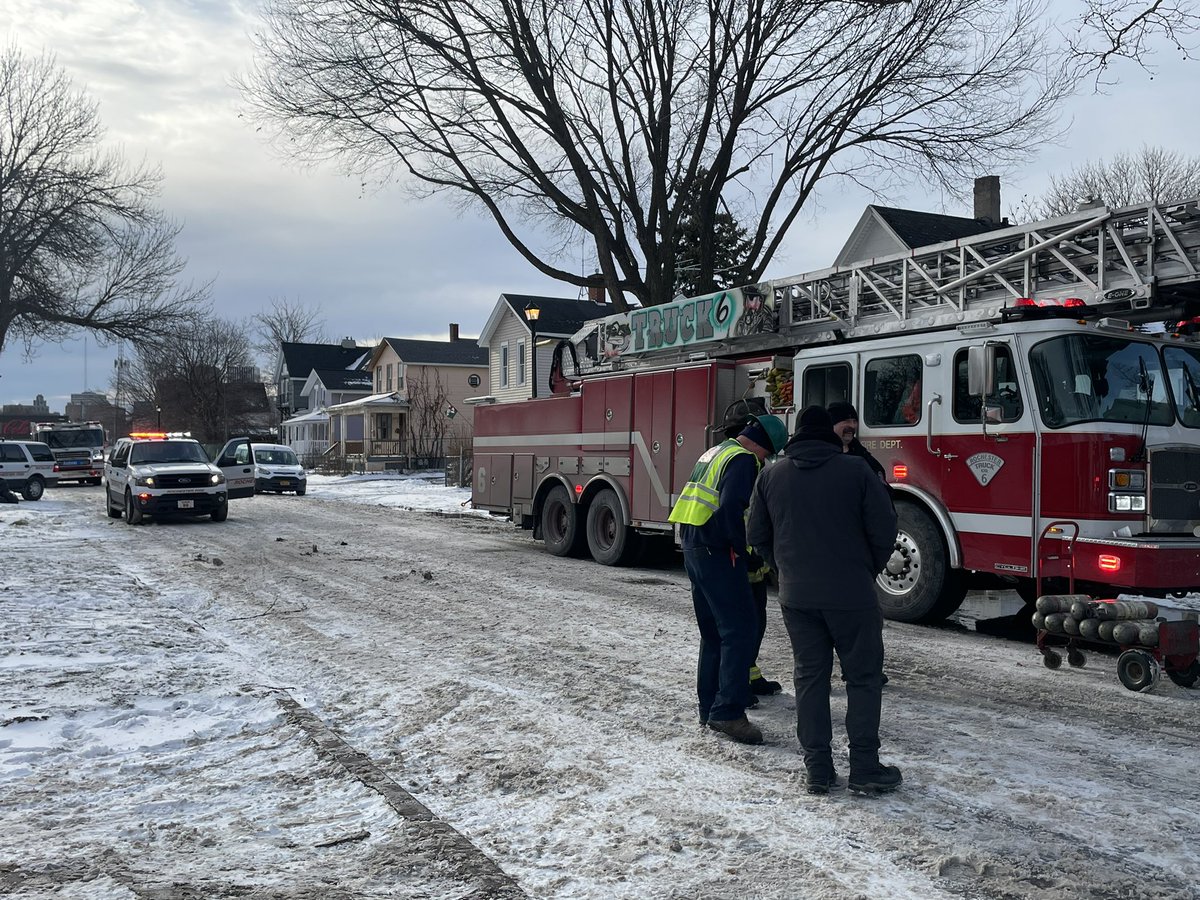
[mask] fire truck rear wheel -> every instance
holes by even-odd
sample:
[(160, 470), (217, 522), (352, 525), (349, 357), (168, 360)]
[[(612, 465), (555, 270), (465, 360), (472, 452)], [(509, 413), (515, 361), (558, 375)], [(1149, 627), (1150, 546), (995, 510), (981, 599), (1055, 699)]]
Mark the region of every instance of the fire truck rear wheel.
[(637, 555), (639, 535), (625, 524), (618, 497), (614, 491), (606, 488), (598, 493), (588, 508), (586, 527), (588, 546), (593, 558), (602, 565), (615, 566), (626, 565), (632, 562)]
[(949, 566), (947, 549), (940, 529), (929, 514), (912, 503), (898, 502), (896, 506), (899, 520), (896, 547), (904, 559), (904, 569), (894, 574), (886, 570), (877, 577), (877, 591), (884, 617), (902, 622), (923, 622), (938, 621), (950, 615), (960, 606), (966, 591), (965, 579)]
[(543, 503), (541, 513), (541, 533), (547, 550), (557, 556), (582, 556), (585, 548), (584, 530), (581, 526), (578, 507), (572, 501), (566, 488), (561, 484), (553, 487), (547, 495)]

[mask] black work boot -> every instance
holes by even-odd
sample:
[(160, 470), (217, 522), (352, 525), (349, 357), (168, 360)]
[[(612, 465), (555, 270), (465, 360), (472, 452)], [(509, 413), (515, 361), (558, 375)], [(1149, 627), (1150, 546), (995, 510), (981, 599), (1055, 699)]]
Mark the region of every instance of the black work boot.
[(822, 772), (810, 772), (806, 773), (805, 782), (806, 792), (811, 795), (827, 795), (831, 789), (841, 784), (836, 771)]
[(879, 794), (886, 793), (896, 790), (902, 782), (902, 776), (900, 771), (896, 766), (880, 765), (873, 770), (862, 772), (852, 771), (849, 780), (849, 788), (852, 792), (867, 794)]
[(782, 687), (781, 683), (761, 677), (750, 680), (750, 684), (753, 694), (761, 696), (769, 696), (777, 694), (782, 691)]
[(761, 730), (752, 724), (744, 715), (738, 719), (730, 720), (717, 720), (709, 719), (708, 727), (713, 730), (724, 734), (741, 743), (755, 745), (762, 744), (764, 740)]

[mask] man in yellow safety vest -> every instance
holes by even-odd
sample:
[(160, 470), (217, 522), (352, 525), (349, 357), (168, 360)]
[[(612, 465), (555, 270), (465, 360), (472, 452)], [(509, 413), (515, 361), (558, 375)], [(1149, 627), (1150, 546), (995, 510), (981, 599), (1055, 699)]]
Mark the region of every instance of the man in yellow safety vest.
[(697, 690), (701, 723), (742, 743), (762, 744), (762, 731), (746, 719), (745, 710), (754, 703), (747, 673), (754, 661), (758, 639), (758, 618), (748, 576), (745, 517), (754, 483), (763, 462), (783, 448), (787, 441), (787, 430), (782, 421), (773, 415), (756, 415), (735, 438), (729, 438), (700, 456), (668, 519), (679, 525), (686, 569), (691, 580), (694, 609), (701, 638), (697, 670)]

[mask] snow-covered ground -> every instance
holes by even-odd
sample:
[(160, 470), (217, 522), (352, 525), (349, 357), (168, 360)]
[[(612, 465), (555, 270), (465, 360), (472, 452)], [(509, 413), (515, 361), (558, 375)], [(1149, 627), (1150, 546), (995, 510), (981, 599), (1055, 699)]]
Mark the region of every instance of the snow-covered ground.
[[(468, 494), (421, 478), (312, 479), (307, 497), (267, 496), (235, 502), (229, 520), (129, 525), (105, 518), (101, 489), (63, 487), (36, 503), (0, 507), (0, 873), (0, 895), (28, 898), (261, 897), (472, 897), (1053, 898), (1194, 898), (1200, 895), (1200, 788), (1195, 770), (1200, 694), (1163, 681), (1144, 695), (1120, 687), (1113, 657), (1090, 653), (1087, 668), (1046, 671), (1032, 647), (956, 629), (889, 625), (883, 750), (906, 774), (902, 791), (884, 798), (809, 797), (802, 790), (790, 689), (749, 714), (768, 735), (765, 747), (745, 747), (695, 727), (692, 688), (696, 639), (685, 575), (675, 567), (620, 570), (549, 556), (524, 533), (465, 509)], [(774, 609), (760, 661), (768, 675), (789, 681), (790, 651)], [(845, 707), (840, 684), (834, 684), (835, 719)]]

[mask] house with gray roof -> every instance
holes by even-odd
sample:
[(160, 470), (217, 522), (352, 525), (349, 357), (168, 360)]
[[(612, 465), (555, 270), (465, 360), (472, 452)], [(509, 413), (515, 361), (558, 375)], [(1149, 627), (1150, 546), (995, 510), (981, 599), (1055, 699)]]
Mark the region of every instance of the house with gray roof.
[[(549, 377), (554, 348), (560, 340), (573, 336), (587, 321), (611, 314), (613, 307), (587, 300), (556, 298), (506, 293), (501, 295), (479, 337), (479, 346), (485, 351), (488, 368), (488, 384), (472, 399), (476, 402), (498, 402), (526, 399), (550, 394)], [(527, 308), (538, 308), (536, 326), (528, 319)], [(534, 373), (537, 381), (535, 393)]]
[(868, 205), (832, 265), (839, 267), (885, 257), (931, 245), (960, 240), (1007, 226), (1008, 222), (1000, 216), (1000, 194), (999, 179), (995, 176), (986, 176), (975, 180), (975, 217), (964, 217), (872, 205)]
[(296, 342), (281, 342), (276, 364), (274, 381), (277, 391), (276, 403), (281, 422), (311, 408), (310, 398), (304, 395), (303, 390), (313, 369), (351, 371), (362, 368), (371, 352), (371, 347), (359, 346), (357, 342), (348, 337), (335, 344)]
[(327, 407), (332, 434), (345, 436), (331, 445), (330, 455), (346, 458), (348, 466), (369, 471), (441, 467), (444, 459), (470, 447), (473, 436), (473, 409), (464, 400), (478, 393), (487, 375), (487, 355), (474, 338), (461, 338), (458, 325), (451, 322), (448, 341), (385, 337), (372, 351), (363, 368), (370, 378), (367, 394)]

